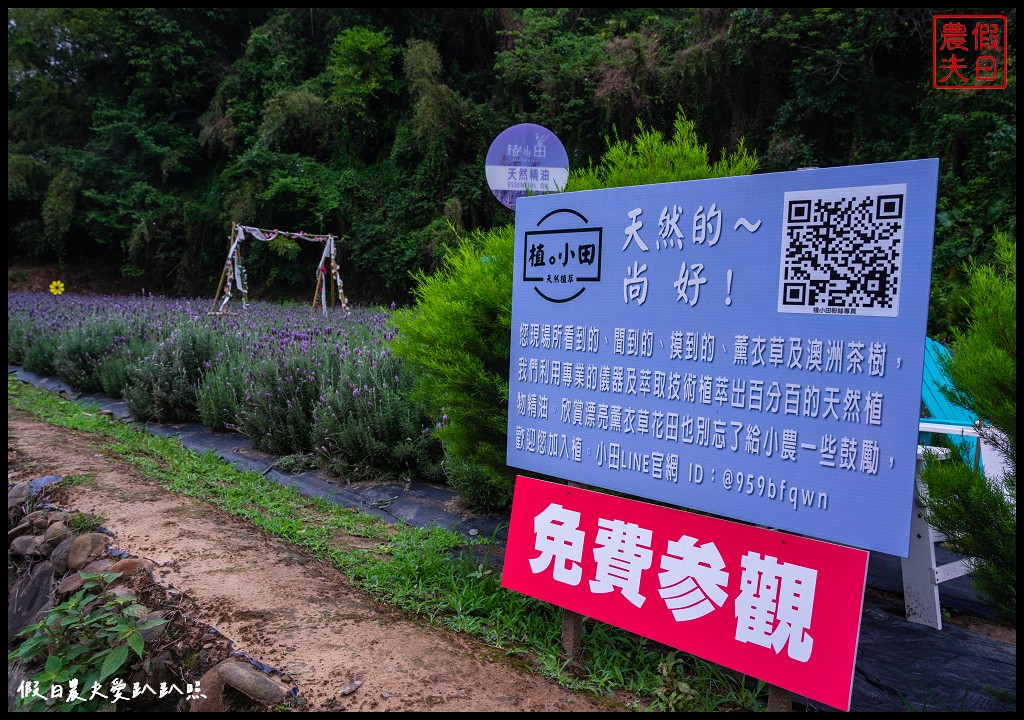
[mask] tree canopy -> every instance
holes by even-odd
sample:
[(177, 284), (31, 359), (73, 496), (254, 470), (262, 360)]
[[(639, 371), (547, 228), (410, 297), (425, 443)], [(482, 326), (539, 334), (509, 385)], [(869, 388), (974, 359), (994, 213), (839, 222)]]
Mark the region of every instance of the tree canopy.
[[(567, 149), (572, 169), (586, 167), (604, 154), (608, 136), (629, 142), (641, 126), (670, 133), (679, 108), (690, 118), (713, 158), (744, 141), (765, 172), (938, 156), (941, 162), (930, 334), (941, 336), (962, 317), (962, 269), (965, 259), (990, 260), (992, 232), (1015, 227), (1015, 10), (1005, 8), (1010, 74), (1005, 92), (939, 92), (931, 85), (932, 17), (949, 9), (472, 8), (8, 8), (8, 258), (77, 262), (94, 257), (157, 292), (207, 294), (220, 271), (231, 222), (338, 235), (345, 286), (356, 301), (410, 300), (415, 274), (439, 267), (457, 231), (498, 228), (513, 219), (485, 185), (483, 165), (488, 146), (504, 128), (522, 121), (540, 124), (555, 132)], [(282, 245), (253, 248), (250, 260), (254, 292), (305, 293), (315, 249)]]

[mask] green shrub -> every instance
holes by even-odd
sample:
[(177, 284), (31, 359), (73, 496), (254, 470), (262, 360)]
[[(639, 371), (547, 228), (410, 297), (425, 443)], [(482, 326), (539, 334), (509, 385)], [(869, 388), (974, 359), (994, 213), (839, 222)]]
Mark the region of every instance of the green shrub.
[(197, 408), (200, 420), (208, 428), (218, 431), (233, 429), (237, 426), (238, 420), (240, 390), (245, 382), (244, 368), (245, 358), (239, 353), (226, 353), (212, 363), (212, 367), (205, 373), (197, 391)]
[(98, 374), (100, 364), (106, 351), (111, 345), (115, 333), (109, 325), (94, 322), (79, 328), (67, 331), (61, 339), (54, 354), (53, 365), (56, 376), (75, 389), (84, 392), (93, 392), (101, 389)]
[(50, 376), (55, 375), (53, 362), (60, 343), (61, 333), (59, 329), (44, 322), (36, 322), (22, 317), (12, 318), (9, 311), (8, 348), (8, 362), (22, 365), (25, 370), (41, 375)]
[(213, 329), (186, 324), (175, 331), (150, 354), (135, 365), (127, 367), (127, 378), (124, 390), (124, 398), (130, 411), (137, 420), (163, 422), (191, 422), (198, 419), (197, 394), (199, 383), (210, 362), (225, 346), (224, 335)]
[(130, 338), (111, 350), (103, 359), (97, 371), (97, 377), (103, 393), (113, 398), (122, 398), (128, 381), (128, 373), (130, 368), (136, 365), (155, 350), (154, 343)]
[[(446, 479), (472, 507), (484, 510), (507, 509), (511, 503), (515, 473), (506, 465), (506, 452), (514, 245), (514, 227), (510, 225), (462, 237), (446, 258), (443, 267), (432, 275), (415, 274), (414, 305), (396, 314), (395, 322), (400, 334), (393, 342), (394, 351), (417, 371), (414, 396), (450, 421), (436, 432), (444, 445)], [(674, 136), (668, 140), (659, 132), (642, 128), (631, 142), (608, 140), (608, 150), (598, 165), (570, 173), (566, 191), (574, 191), (746, 174), (755, 171), (757, 162), (740, 141), (737, 151), (711, 164), (706, 146), (698, 143), (693, 124), (679, 112), (674, 124)]]
[(445, 450), (445, 472), (449, 483), (471, 506), (488, 510), (508, 508), (511, 500), (515, 474), (505, 465), (514, 230), (511, 225), (459, 239), (458, 245), (449, 253), (442, 268), (431, 276), (420, 272), (416, 277), (416, 306), (396, 313), (394, 322), (400, 334), (392, 342), (392, 349), (417, 374), (412, 397), (429, 405), (436, 415), (449, 418), (436, 432)]
[(249, 437), (256, 449), (280, 455), (307, 454), (313, 450), (312, 430), (314, 410), (342, 384), (342, 377), (378, 356), (385, 335), (393, 332), (387, 314), (364, 307), (353, 310), (353, 314), (339, 325), (314, 323), (307, 327), (281, 327), (274, 329), (246, 350), (246, 355), (227, 356), (231, 368), (212, 376), (202, 391), (203, 420), (211, 427), (222, 428), (226, 423)]
[(9, 304), (8, 321), (8, 364), (22, 365), (24, 361), (24, 356), (25, 348), (27, 344), (26, 339), (30, 331), (29, 323), (22, 316), (12, 313)]
[(992, 602), (1003, 618), (1015, 623), (1016, 601), (1016, 482), (1015, 457), (1016, 435), (1016, 270), (1015, 239), (1000, 233), (996, 238), (997, 265), (967, 264), (969, 281), (965, 293), (969, 316), (966, 330), (955, 328), (950, 355), (942, 363), (952, 386), (941, 389), (948, 399), (972, 412), (982, 423), (981, 433), (988, 443), (997, 449), (1006, 461), (1008, 470), (1001, 478), (990, 478), (974, 467), (963, 450), (945, 461), (930, 456), (920, 477), (926, 489), (924, 500), (930, 524), (946, 536), (949, 549), (974, 560), (969, 574), (978, 592)]
[(723, 148), (720, 160), (711, 164), (707, 145), (699, 143), (695, 130), (695, 124), (684, 116), (680, 108), (675, 118), (673, 136), (667, 140), (661, 132), (644, 128), (642, 121), (637, 118), (637, 134), (629, 141), (607, 139), (608, 148), (598, 164), (571, 173), (566, 188), (567, 192), (725, 177), (752, 174), (757, 168), (756, 156), (748, 152), (741, 138), (734, 153), (727, 155)]

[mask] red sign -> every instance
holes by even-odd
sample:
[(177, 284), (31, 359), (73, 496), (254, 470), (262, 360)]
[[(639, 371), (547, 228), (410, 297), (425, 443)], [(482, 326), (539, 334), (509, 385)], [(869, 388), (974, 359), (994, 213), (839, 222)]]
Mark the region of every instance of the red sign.
[(1002, 15), (935, 15), (933, 19), (933, 86), (937, 89), (1005, 89), (1007, 85), (1007, 18)]
[(868, 561), (866, 551), (596, 492), (518, 476), (502, 580), (503, 586), (686, 652), (839, 709), (849, 711)]

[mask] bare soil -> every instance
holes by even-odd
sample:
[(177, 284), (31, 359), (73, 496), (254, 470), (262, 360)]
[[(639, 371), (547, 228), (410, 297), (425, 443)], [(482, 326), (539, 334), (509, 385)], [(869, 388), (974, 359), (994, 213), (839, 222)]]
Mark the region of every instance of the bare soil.
[(50, 501), (62, 509), (103, 516), (103, 526), (114, 534), (112, 546), (128, 555), (155, 560), (158, 583), (188, 599), (192, 620), (202, 627), (211, 626), (233, 642), (234, 650), (275, 669), (298, 690), (298, 709), (308, 711), (470, 711), (475, 712), (626, 711), (626, 698), (600, 698), (572, 692), (529, 672), (520, 661), (472, 638), (432, 627), (382, 604), (354, 589), (340, 572), (260, 530), (205, 503), (167, 491), (139, 474), (131, 465), (105, 451), (87, 435), (42, 423), (8, 408), (8, 482), (45, 476), (94, 475), (94, 480), (60, 488)]

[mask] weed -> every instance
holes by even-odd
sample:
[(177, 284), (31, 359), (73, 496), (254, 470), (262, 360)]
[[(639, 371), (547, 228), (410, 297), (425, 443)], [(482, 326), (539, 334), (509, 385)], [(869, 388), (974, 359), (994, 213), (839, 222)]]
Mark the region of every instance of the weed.
[[(121, 573), (82, 573), (83, 585), (71, 598), (49, 610), (43, 619), (20, 632), (18, 636), (26, 638), (8, 657), (9, 662), (23, 662), (31, 669), (30, 683), (44, 690), (38, 695), (19, 696), (16, 701), (16, 710), (48, 710), (47, 698), (52, 688), (75, 684), (84, 692), (101, 684), (130, 663), (132, 653), (145, 660), (143, 631), (163, 625), (167, 620), (145, 620), (145, 608), (137, 603), (133, 595), (116, 595), (110, 592), (110, 585)], [(88, 697), (83, 694), (73, 707), (76, 711), (97, 711), (110, 702), (102, 697)], [(65, 699), (62, 709), (71, 701), (70, 697)]]
[(81, 475), (73, 475), (64, 477), (60, 482), (60, 485), (67, 487), (72, 487), (78, 485), (85, 485), (94, 483), (95, 479), (95, 474), (85, 474)]
[(75, 535), (94, 532), (100, 529), (105, 521), (103, 517), (99, 515), (78, 512), (71, 514), (68, 520), (68, 527)]
[(284, 456), (277, 460), (275, 467), (280, 471), (288, 474), (307, 472), (316, 468), (315, 456), (311, 453), (297, 453)]

